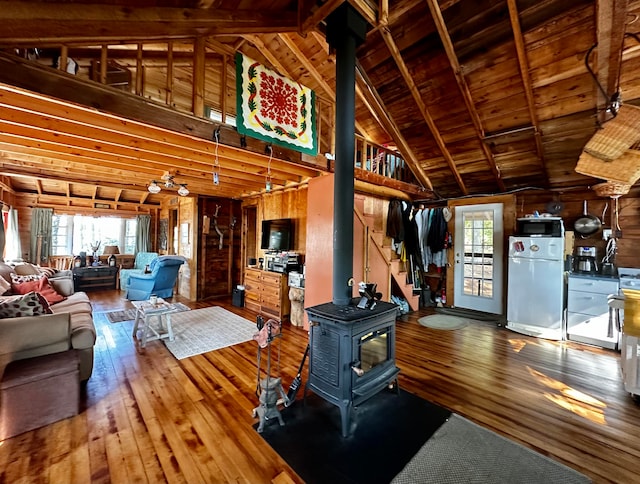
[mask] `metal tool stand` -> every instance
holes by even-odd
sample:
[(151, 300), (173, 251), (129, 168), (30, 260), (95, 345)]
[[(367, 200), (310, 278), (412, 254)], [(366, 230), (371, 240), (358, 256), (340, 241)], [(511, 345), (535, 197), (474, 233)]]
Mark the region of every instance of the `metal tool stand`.
[(265, 424), (269, 419), (277, 418), (281, 427), (285, 424), (278, 408), (279, 404), (287, 401), (287, 397), (284, 390), (280, 376), (276, 378), (271, 376), (271, 349), (272, 343), (275, 338), (281, 338), (281, 323), (277, 323), (280, 327), (276, 335), (272, 334), (270, 323), (271, 319), (267, 325), (269, 334), (266, 345), (267, 353), (267, 363), (266, 376), (260, 380), (261, 366), (261, 346), (258, 347), (258, 384), (256, 392), (259, 396), (260, 405), (253, 409), (252, 416), (260, 418), (257, 432), (262, 432)]

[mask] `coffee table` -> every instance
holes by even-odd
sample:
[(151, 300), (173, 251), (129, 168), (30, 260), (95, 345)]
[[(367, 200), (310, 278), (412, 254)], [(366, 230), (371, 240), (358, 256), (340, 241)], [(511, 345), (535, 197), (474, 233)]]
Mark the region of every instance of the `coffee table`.
[[(147, 342), (162, 339), (168, 339), (173, 342), (174, 338), (171, 322), (171, 314), (182, 310), (158, 297), (156, 304), (153, 304), (149, 301), (131, 301), (136, 309), (136, 315), (133, 330), (133, 338), (137, 340), (137, 332), (142, 331), (140, 342), (141, 347), (145, 347)], [(154, 318), (156, 324), (152, 325)]]

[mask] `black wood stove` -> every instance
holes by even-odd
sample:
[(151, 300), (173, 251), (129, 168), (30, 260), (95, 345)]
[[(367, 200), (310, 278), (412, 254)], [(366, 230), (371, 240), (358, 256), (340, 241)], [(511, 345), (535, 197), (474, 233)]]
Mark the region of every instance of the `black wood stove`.
[(350, 434), (351, 414), (352, 407), (358, 405), (383, 389), (392, 385), (398, 390), (397, 377), (399, 370), (395, 363), (395, 323), (398, 312), (398, 305), (380, 301), (373, 309), (362, 309), (357, 307), (358, 299), (354, 299), (350, 305), (343, 306), (327, 303), (307, 308), (310, 326), (309, 374), (305, 390), (311, 390), (329, 402), (340, 407), (342, 434), (345, 438)]

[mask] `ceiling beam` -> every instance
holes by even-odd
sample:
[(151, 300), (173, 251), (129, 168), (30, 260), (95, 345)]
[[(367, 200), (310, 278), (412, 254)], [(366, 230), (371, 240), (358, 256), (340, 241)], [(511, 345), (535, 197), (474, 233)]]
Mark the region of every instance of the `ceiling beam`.
[(0, 31), (0, 42), (16, 45), (40, 45), (44, 43), (96, 42), (101, 43), (131, 41), (180, 39), (201, 36), (254, 34), (292, 32), (298, 30), (297, 12), (286, 10), (262, 10), (254, 9), (238, 10), (158, 7), (152, 8), (95, 4), (24, 2), (9, 1), (3, 3), (0, 15), (3, 27)]
[(361, 90), (363, 95), (371, 105), (376, 112), (377, 116), (381, 121), (385, 129), (392, 138), (397, 146), (399, 151), (418, 181), (431, 190), (433, 190), (433, 185), (424, 171), (421, 167), (415, 155), (408, 144), (397, 125), (390, 116), (381, 98), (373, 86), (361, 65), (357, 61), (356, 74), (356, 79), (357, 87)]
[(318, 7), (316, 2), (304, 1), (299, 2), (298, 16), (300, 28), (299, 29), (299, 33), (304, 36), (313, 29), (344, 2), (344, 0), (328, 0)]
[(455, 179), (460, 189), (465, 196), (469, 193), (463, 181), (452, 157), (431, 115), (428, 110), (414, 81), (387, 26), (380, 28), (380, 32), (412, 96), (424, 120), (427, 124)]
[[(532, 84), (525, 44), (520, 24), (518, 8), (515, 0), (507, 0), (512, 28), (515, 42), (520, 73), (523, 82), (525, 95), (532, 125), (534, 129), (534, 135), (539, 163), (547, 186), (549, 185), (549, 177), (546, 168), (542, 138), (539, 125), (539, 121), (536, 110)], [(500, 191), (506, 191), (503, 187)]]
[(473, 101), (471, 93), (460, 65), (451, 39), (439, 6), (437, 0), (426, 0), (435, 25), (442, 43), (450, 65), (455, 77), (458, 87), (475, 130), (476, 135), (488, 165), (500, 190), (505, 192), (505, 186), (491, 150), (484, 141), (484, 130), (477, 110)]

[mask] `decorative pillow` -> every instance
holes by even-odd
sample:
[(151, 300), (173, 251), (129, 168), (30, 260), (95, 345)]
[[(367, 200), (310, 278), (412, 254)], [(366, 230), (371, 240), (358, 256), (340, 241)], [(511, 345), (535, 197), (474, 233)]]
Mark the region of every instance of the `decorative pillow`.
[(52, 313), (46, 301), (38, 294), (34, 292), (23, 295), (17, 295), (0, 301), (0, 319), (5, 318), (11, 318), (29, 316), (35, 316)]
[(49, 267), (38, 267), (39, 270), (41, 274), (45, 275), (46, 277), (50, 278), (55, 275), (58, 271), (57, 269)]
[(17, 284), (16, 283), (12, 284), (13, 292), (17, 294), (26, 294), (30, 292), (37, 292), (43, 296), (49, 304), (54, 304), (65, 299), (65, 297), (59, 294), (51, 285), (47, 277), (45, 275), (39, 279), (24, 282)]
[(7, 291), (11, 289), (12, 285), (3, 278), (5, 277), (0, 277), (0, 295), (2, 295), (6, 293)]
[(29, 263), (22, 263), (16, 265), (14, 269), (16, 274), (21, 275), (34, 275), (41, 274), (37, 266), (33, 264)]
[(45, 276), (42, 274), (38, 274), (20, 275), (12, 273), (11, 274), (12, 285), (16, 284), (20, 284), (26, 282), (37, 281), (43, 278)]

